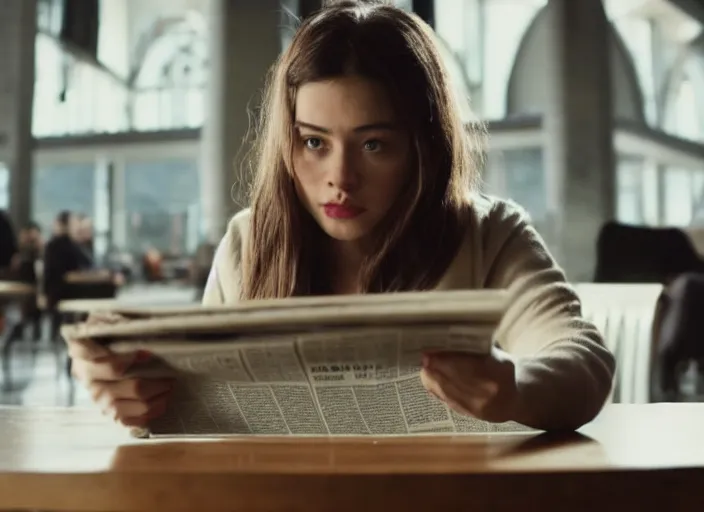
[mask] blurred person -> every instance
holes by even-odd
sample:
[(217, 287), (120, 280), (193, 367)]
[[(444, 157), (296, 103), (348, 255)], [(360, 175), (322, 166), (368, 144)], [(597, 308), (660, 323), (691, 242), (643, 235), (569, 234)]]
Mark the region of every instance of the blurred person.
[[(40, 282), (38, 275), (41, 271), (41, 266), (43, 255), (44, 244), (40, 226), (35, 222), (30, 222), (20, 230), (18, 240), (18, 251), (13, 259), (12, 268), (12, 274), (15, 279), (35, 287), (36, 293), (23, 300), (21, 305), (22, 321), (18, 329), (31, 324), (34, 341), (40, 340), (41, 324), (41, 313), (38, 303), (38, 297), (41, 292)], [(19, 331), (16, 336), (20, 335)]]
[(77, 231), (77, 242), (82, 249), (91, 260), (95, 261), (94, 246), (94, 227), (92, 219), (86, 215), (80, 214), (77, 219), (78, 224)]
[(43, 255), (44, 243), (40, 226), (35, 222), (30, 222), (20, 230), (18, 240), (18, 251), (14, 257), (12, 265), (14, 275), (21, 281), (33, 284), (37, 284), (37, 263), (40, 262)]
[(62, 211), (56, 216), (53, 227), (53, 236), (46, 245), (44, 253), (43, 278), (43, 291), (46, 301), (46, 309), (52, 313), (52, 339), (56, 339), (60, 326), (61, 318), (56, 308), (60, 301), (71, 297), (71, 285), (68, 281), (69, 274), (90, 271), (93, 267), (93, 262), (83, 250), (79, 244), (80, 236), (79, 232), (80, 226), (77, 215), (69, 211)]
[[(515, 421), (541, 430), (573, 430), (596, 417), (610, 393), (615, 363), (596, 328), (582, 317), (578, 297), (522, 209), (509, 202), (478, 192), (482, 130), (475, 127), (468, 131), (458, 116), (460, 110), (431, 29), (415, 15), (391, 6), (343, 1), (325, 8), (305, 20), (277, 62), (267, 89), (254, 156), (256, 175), (249, 208), (234, 216), (215, 256), (202, 302), (208, 306), (233, 304), (245, 300), (332, 294), (355, 294), (448, 289), (509, 289), (513, 299), (498, 329), (490, 356), (480, 357), (455, 352), (425, 353), (420, 378), (427, 390), (458, 413), (493, 422)], [(116, 354), (93, 342), (69, 340), (75, 373), (106, 413), (126, 425), (144, 425), (165, 411), (173, 384), (166, 380), (129, 378), (124, 372), (148, 359), (148, 353)]]
[(0, 210), (0, 275), (8, 272), (13, 258), (17, 252), (17, 240), (15, 230), (7, 212), (3, 210)]

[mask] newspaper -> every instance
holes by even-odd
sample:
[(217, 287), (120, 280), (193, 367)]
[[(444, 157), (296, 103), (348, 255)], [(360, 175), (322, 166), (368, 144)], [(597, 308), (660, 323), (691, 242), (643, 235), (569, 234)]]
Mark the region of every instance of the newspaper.
[[(473, 432), (526, 431), (526, 427), (513, 423), (493, 424), (457, 414), (425, 390), (419, 378), (423, 353), (431, 351), (460, 351), (483, 357), (491, 350), (493, 334), (505, 301), (494, 301), (498, 315), (465, 305), (464, 315), (453, 314), (453, 307), (434, 308), (427, 303), (410, 307), (406, 297), (393, 305), (376, 303), (376, 309), (385, 310), (392, 322), (369, 326), (368, 302), (333, 306), (349, 308), (345, 324), (335, 322), (322, 310), (331, 305), (319, 304), (312, 308), (319, 322), (312, 328), (308, 321), (296, 325), (290, 310), (278, 320), (279, 324), (252, 330), (250, 320), (241, 318), (260, 310), (251, 306), (246, 314), (208, 311), (207, 315), (180, 312), (177, 319), (163, 312), (154, 317), (115, 323), (111, 326), (78, 326), (67, 336), (98, 334), (109, 340), (109, 346), (115, 353), (146, 349), (156, 355), (152, 361), (134, 368), (130, 375), (146, 378), (174, 377), (175, 386), (166, 414), (135, 434), (140, 436), (269, 435), (322, 436), (396, 435)], [(179, 331), (162, 328), (169, 321), (187, 326)], [(498, 296), (486, 294), (486, 305)], [(202, 338), (194, 342), (193, 333), (199, 333)], [(204, 334), (210, 325), (210, 338)]]

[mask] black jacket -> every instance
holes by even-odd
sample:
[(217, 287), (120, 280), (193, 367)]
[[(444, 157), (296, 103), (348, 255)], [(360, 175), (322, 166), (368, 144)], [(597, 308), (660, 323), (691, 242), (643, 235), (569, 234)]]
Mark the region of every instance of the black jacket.
[(91, 269), (93, 263), (80, 246), (67, 235), (53, 237), (46, 245), (44, 257), (44, 290), (50, 306), (56, 304), (59, 300), (67, 298), (67, 285), (64, 278), (67, 273)]
[(11, 261), (17, 250), (17, 241), (13, 227), (9, 218), (5, 211), (0, 210), (0, 269), (5, 269), (10, 266)]

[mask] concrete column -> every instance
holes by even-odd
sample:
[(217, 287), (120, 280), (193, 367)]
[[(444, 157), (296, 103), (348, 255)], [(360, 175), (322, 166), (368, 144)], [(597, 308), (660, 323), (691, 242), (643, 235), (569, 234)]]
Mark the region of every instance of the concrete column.
[(210, 73), (206, 102), (206, 119), (202, 136), (201, 181), (203, 218), (201, 226), (208, 241), (217, 242), (223, 234), (229, 218), (237, 211), (246, 206), (249, 178), (243, 163), (251, 146), (243, 143), (251, 133), (256, 112), (260, 103), (261, 93), (267, 73), (280, 53), (281, 45), (279, 0), (209, 0)]
[(14, 222), (19, 226), (30, 220), (31, 212), (32, 156), (32, 120), (35, 67), (35, 46), (37, 9), (36, 0), (1, 0), (0, 5), (0, 52), (2, 56), (0, 68), (0, 156), (10, 170), (9, 201), (9, 211)]
[(571, 281), (592, 281), (594, 272), (596, 243), (599, 232), (604, 222), (614, 218), (616, 181), (613, 142), (614, 130), (610, 68), (609, 41), (610, 27), (601, 0), (549, 0), (547, 8), (550, 30), (549, 53), (546, 57), (545, 82), (549, 99), (544, 124), (546, 132), (546, 168), (550, 190), (549, 203), (558, 206), (555, 219), (556, 255)]

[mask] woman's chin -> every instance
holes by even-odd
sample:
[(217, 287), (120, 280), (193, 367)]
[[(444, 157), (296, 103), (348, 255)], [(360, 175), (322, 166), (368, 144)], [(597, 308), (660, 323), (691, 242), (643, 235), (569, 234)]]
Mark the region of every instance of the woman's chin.
[(362, 239), (368, 234), (366, 229), (358, 223), (348, 220), (342, 221), (338, 220), (326, 219), (321, 226), (324, 232), (330, 237), (336, 240), (344, 242), (353, 242)]

